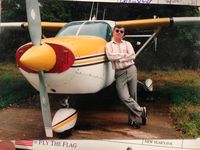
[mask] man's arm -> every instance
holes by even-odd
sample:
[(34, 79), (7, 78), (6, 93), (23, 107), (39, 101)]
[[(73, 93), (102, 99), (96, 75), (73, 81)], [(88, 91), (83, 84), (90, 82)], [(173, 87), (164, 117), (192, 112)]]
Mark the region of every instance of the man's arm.
[(118, 61), (123, 62), (124, 62), (132, 60), (135, 60), (135, 55), (136, 57), (134, 49), (130, 42), (125, 43), (127, 44), (127, 52), (124, 57), (125, 58), (122, 58)]
[(112, 61), (117, 61), (122, 58), (124, 57), (124, 53), (119, 53), (113, 52), (113, 50), (110, 43), (107, 43), (106, 46), (106, 54), (109, 60)]

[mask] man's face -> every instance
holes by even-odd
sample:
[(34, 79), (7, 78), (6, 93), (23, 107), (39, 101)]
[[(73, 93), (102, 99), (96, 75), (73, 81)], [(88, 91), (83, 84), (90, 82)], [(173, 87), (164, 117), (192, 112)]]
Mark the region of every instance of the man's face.
[(113, 37), (118, 39), (122, 39), (124, 35), (124, 28), (115, 28), (113, 32)]

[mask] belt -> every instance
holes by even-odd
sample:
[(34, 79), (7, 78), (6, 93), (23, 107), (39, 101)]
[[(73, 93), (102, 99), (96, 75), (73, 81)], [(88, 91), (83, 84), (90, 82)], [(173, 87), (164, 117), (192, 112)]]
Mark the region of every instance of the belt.
[(116, 71), (120, 71), (125, 70), (132, 66), (132, 65), (119, 69), (116, 69)]

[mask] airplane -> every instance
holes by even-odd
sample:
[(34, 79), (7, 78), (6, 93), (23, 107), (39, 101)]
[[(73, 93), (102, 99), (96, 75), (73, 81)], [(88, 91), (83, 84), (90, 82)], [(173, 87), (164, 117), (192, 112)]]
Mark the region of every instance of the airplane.
[[(112, 68), (111, 64), (106, 57), (105, 48), (106, 43), (111, 40), (113, 27), (118, 24), (124, 26), (125, 30), (152, 28), (154, 30), (153, 34), (149, 36), (147, 40), (137, 52), (136, 55), (137, 57), (145, 47), (154, 39), (155, 39), (163, 27), (174, 25), (200, 24), (200, 17), (182, 17), (160, 18), (133, 20), (122, 21), (100, 20), (91, 19), (80, 21), (74, 21), (66, 23), (41, 22), (38, 0), (26, 0), (26, 7), (28, 23), (27, 22), (15, 23), (1, 23), (0, 27), (19, 27), (28, 28), (31, 38), (31, 42), (19, 47), (16, 53), (16, 63), (20, 71), (32, 86), (40, 92), (40, 97), (42, 113), (45, 131), (47, 137), (53, 137), (53, 131), (61, 132), (74, 126), (77, 118), (77, 111), (69, 108), (59, 110), (54, 117), (53, 122), (52, 120), (50, 107), (48, 93), (61, 94), (86, 94), (95, 93), (109, 86), (115, 81), (114, 76), (114, 71)], [(56, 30), (60, 29), (55, 37), (42, 39), (42, 29), (49, 29)], [(147, 88), (151, 86), (152, 81), (148, 79), (146, 85)], [(68, 114), (67, 118), (63, 118), (60, 116)]]

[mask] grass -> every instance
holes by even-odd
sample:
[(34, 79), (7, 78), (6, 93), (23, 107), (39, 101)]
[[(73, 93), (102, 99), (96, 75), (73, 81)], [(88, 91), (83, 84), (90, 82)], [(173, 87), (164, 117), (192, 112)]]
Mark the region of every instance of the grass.
[(166, 96), (168, 96), (170, 99), (172, 104), (177, 106), (189, 102), (194, 105), (200, 105), (200, 86), (197, 82), (196, 79), (185, 79), (178, 85), (172, 85), (174, 84), (164, 86), (159, 89), (161, 95)]
[(171, 107), (170, 105), (170, 110), (172, 114), (174, 122), (176, 126), (177, 130), (178, 130), (182, 131), (184, 139), (185, 138), (193, 138), (200, 137), (200, 78), (199, 80), (200, 73), (197, 69), (197, 71), (185, 70), (181, 70), (183, 71), (155, 71), (148, 73), (141, 72), (141, 77), (144, 78), (148, 75), (150, 76), (154, 79), (156, 91), (161, 98), (166, 98), (170, 99)]
[(170, 109), (173, 114), (173, 117), (176, 123), (176, 128), (184, 133), (184, 137), (187, 138), (195, 138), (200, 137), (200, 107), (199, 105), (195, 105), (189, 102), (185, 102), (178, 106), (172, 106), (171, 109)]
[(35, 94), (36, 91), (33, 88), (25, 79), (20, 73), (16, 66), (13, 64), (0, 64), (0, 108), (5, 107), (7, 107), (15, 102), (16, 102), (20, 100), (25, 99)]
[(200, 87), (195, 80), (186, 80), (183, 84), (171, 86), (163, 87), (160, 89), (160, 93), (164, 94), (166, 96), (168, 95), (171, 101), (171, 105), (170, 110), (171, 112), (176, 125), (177, 130), (181, 130), (184, 134), (183, 134), (185, 138), (195, 138), (200, 137)]

